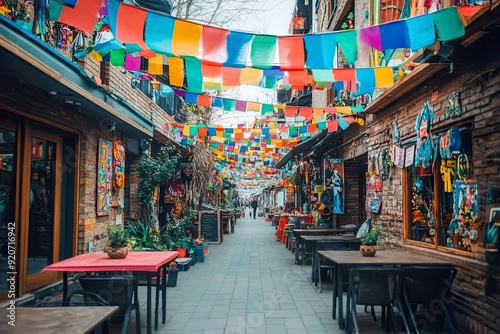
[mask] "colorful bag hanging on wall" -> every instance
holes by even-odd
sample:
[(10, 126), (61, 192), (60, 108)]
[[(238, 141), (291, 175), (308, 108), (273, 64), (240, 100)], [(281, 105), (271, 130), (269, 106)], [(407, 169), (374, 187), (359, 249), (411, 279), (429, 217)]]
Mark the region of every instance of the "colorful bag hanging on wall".
[(113, 187), (116, 188), (123, 187), (125, 180), (125, 150), (121, 140), (117, 140), (113, 142), (113, 171), (114, 175), (113, 180)]
[(366, 177), (366, 201), (365, 208), (367, 212), (378, 213), (380, 209), (382, 202), (382, 189), (383, 183), (381, 178), (379, 174), (378, 161), (378, 154), (371, 156), (369, 163), (368, 170)]
[(430, 168), (432, 164), (433, 153), (432, 134), (431, 136), (430, 125), (434, 118), (434, 113), (432, 109), (426, 101), (423, 108), (417, 117), (416, 124), (417, 141), (416, 148), (415, 164), (420, 165), (424, 168)]

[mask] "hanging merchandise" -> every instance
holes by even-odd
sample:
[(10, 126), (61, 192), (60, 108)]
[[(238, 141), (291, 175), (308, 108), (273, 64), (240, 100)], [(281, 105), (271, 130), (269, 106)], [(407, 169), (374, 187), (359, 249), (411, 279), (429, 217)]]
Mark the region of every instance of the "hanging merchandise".
[(383, 181), (387, 181), (390, 177), (390, 167), (393, 166), (392, 160), (392, 156), (391, 152), (387, 149), (382, 150), (382, 167), (381, 176)]
[(451, 150), (449, 132), (447, 132), (439, 137), (439, 149), (441, 160), (444, 161), (451, 159), (453, 156)]
[(446, 193), (451, 193), (452, 191), (452, 176), (454, 173), (454, 166), (457, 162), (454, 160), (450, 160), (448, 161), (442, 160), (440, 168), (440, 171), (443, 183), (443, 191)]
[(479, 205), (478, 200), (479, 188), (477, 182), (465, 182), (457, 179), (454, 184), (454, 218), (455, 216), (453, 227), (450, 225), (448, 230), (448, 234), (451, 238), (452, 247), (468, 251), (472, 242), (471, 237), (471, 230), (476, 229), (479, 216)]
[(417, 143), (415, 162), (416, 165), (420, 165), (424, 168), (429, 168), (432, 164), (433, 150), (432, 137), (430, 129), (430, 125), (434, 118), (434, 113), (432, 109), (426, 101), (423, 108), (419, 114), (416, 121)]
[(457, 91), (453, 91), (449, 96), (445, 114), (446, 118), (452, 118), (457, 117), (461, 115), (461, 107), (460, 96), (458, 92)]
[(371, 156), (369, 163), (368, 170), (366, 177), (366, 202), (365, 206), (367, 212), (378, 213), (380, 209), (382, 202), (382, 180), (379, 174), (378, 161), (378, 154)]
[(393, 127), (394, 137), (396, 143), (399, 144), (400, 142), (400, 133), (399, 128), (396, 122), (397, 121), (393, 121), (392, 123)]
[(455, 155), (459, 155), (461, 153), (462, 147), (462, 141), (460, 129), (457, 127), (452, 127), (448, 132), (449, 139), (449, 143), (451, 154)]
[(469, 165), (468, 158), (466, 154), (460, 154), (457, 159), (457, 163), (456, 167), (457, 171), (457, 177), (462, 180), (464, 180), (468, 178), (469, 174)]

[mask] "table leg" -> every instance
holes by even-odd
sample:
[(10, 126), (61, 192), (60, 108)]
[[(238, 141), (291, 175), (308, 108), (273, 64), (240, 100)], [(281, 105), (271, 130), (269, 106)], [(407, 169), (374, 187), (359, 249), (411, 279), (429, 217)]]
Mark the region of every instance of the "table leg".
[(300, 244), (301, 242), (299, 238), (296, 238), (295, 241), (296, 245), (295, 254), (295, 264), (298, 264), (300, 255), (299, 254)]
[(336, 265), (337, 273), (337, 288), (338, 294), (337, 298), (338, 310), (338, 318), (339, 328), (341, 329), (345, 329), (345, 326), (343, 312), (343, 278), (342, 276), (343, 266), (339, 264)]
[[(335, 273), (332, 278), (334, 280), (333, 285), (332, 307), (332, 319), (336, 319), (336, 315), (338, 295), (338, 280), (336, 276), (337, 275), (338, 267), (339, 266), (335, 265)], [(319, 253), (318, 256), (320, 256)]]
[(166, 263), (163, 267), (162, 276), (162, 320), (162, 324), (165, 324), (166, 322), (166, 294), (167, 288), (166, 290), (167, 276), (167, 265)]
[(67, 272), (63, 272), (63, 300), (62, 304), (64, 305), (65, 302), (67, 297), (68, 297), (68, 274)]
[(158, 312), (159, 300), (160, 278), (160, 271), (161, 269), (159, 268), (156, 274), (156, 285), (155, 304), (155, 330), (158, 330), (158, 320), (159, 316)]
[(151, 307), (152, 309), (151, 302), (152, 304), (151, 297), (151, 275), (149, 272), (147, 275), (147, 334), (151, 334), (152, 333), (151, 314)]
[(304, 265), (305, 251), (306, 245), (306, 241), (304, 240), (303, 239), (301, 249), (300, 264), (303, 265)]

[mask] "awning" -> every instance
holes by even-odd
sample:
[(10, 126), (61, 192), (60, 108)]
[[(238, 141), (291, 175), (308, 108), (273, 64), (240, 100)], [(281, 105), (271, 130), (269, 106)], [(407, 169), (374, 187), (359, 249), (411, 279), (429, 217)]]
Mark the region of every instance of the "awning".
[(5, 75), (17, 78), (25, 84), (45, 92), (55, 92), (54, 99), (60, 103), (70, 100), (81, 104), (81, 108), (89, 115), (98, 120), (106, 119), (115, 123), (116, 128), (124, 132), (128, 137), (140, 139), (151, 138), (154, 130), (154, 123), (133, 107), (122, 97), (99, 86), (89, 78), (84, 70), (30, 33), (24, 30), (12, 21), (0, 15), (0, 59), (2, 59), (2, 67), (0, 71)]
[(327, 133), (328, 132), (324, 131), (302, 142), (293, 148), (276, 164), (276, 169), (280, 169), (293, 157), (302, 153), (304, 153), (310, 150), (313, 146), (319, 142), (326, 136)]
[(327, 135), (320, 141), (311, 148), (311, 151), (313, 151), (315, 155), (319, 157), (321, 156), (328, 151), (339, 146), (342, 142), (342, 138), (340, 135), (341, 132), (332, 132)]

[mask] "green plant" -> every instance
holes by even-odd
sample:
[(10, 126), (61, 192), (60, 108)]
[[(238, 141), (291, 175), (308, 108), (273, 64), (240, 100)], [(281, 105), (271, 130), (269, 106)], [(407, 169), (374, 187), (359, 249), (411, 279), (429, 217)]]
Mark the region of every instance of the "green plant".
[(156, 229), (150, 227), (150, 225), (146, 224), (141, 221), (139, 221), (134, 225), (131, 224), (127, 225), (127, 230), (130, 236), (130, 242), (133, 250), (153, 250), (157, 251), (166, 249), (166, 245), (162, 243), (160, 231)]
[(159, 150), (156, 158), (145, 155), (141, 156), (137, 170), (139, 181), (137, 193), (140, 201), (143, 205), (143, 213), (142, 211), (143, 221), (149, 223), (157, 219), (156, 214), (154, 211), (155, 206), (153, 200), (153, 195), (158, 188), (174, 178), (177, 172), (177, 167), (179, 154), (175, 153), (175, 149), (171, 147), (162, 146)]
[(196, 245), (193, 238), (191, 237), (183, 237), (178, 240), (176, 244), (177, 246), (177, 248), (185, 248), (189, 254), (190, 253), (194, 250), (195, 245)]
[(114, 226), (116, 227), (108, 226), (107, 230), (108, 236), (108, 242), (107, 246), (111, 248), (116, 248), (125, 247), (129, 246), (129, 234), (127, 230), (120, 226)]
[(377, 240), (382, 230), (381, 227), (377, 226), (378, 227), (373, 227), (361, 240), (362, 245), (366, 245), (368, 246), (377, 244)]

